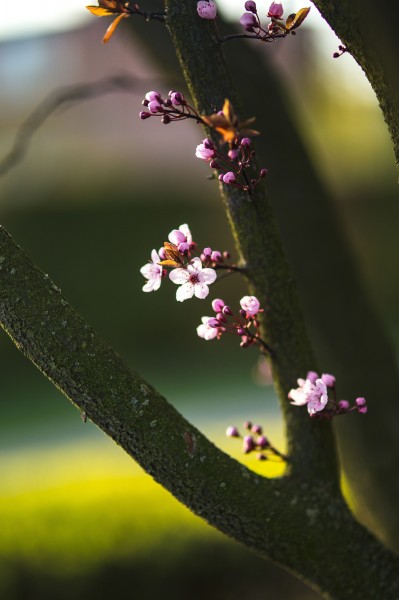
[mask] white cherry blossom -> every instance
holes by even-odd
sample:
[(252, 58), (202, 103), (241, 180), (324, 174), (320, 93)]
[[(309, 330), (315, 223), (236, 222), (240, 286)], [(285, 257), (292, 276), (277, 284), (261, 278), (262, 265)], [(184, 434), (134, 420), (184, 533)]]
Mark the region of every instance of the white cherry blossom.
[(144, 292), (149, 292), (158, 290), (160, 287), (162, 279), (162, 274), (163, 270), (161, 265), (157, 264), (162, 261), (154, 248), (151, 253), (151, 261), (145, 265), (140, 269), (141, 274), (148, 280), (142, 288)]
[(180, 286), (176, 293), (176, 299), (181, 302), (194, 296), (203, 300), (209, 293), (209, 288), (207, 284), (210, 284), (214, 282), (217, 276), (215, 270), (210, 268), (203, 268), (200, 258), (194, 257), (186, 268), (177, 268), (172, 270), (169, 275), (172, 282)]

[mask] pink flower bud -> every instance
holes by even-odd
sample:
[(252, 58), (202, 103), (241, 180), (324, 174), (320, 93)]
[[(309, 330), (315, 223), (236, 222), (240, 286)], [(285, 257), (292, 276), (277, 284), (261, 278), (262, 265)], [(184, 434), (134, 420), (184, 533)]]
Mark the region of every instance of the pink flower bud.
[(242, 447), (243, 453), (245, 453), (246, 454), (250, 452), (255, 449), (255, 444), (253, 439), (252, 436), (245, 436), (243, 439), (243, 449)]
[(264, 168), (262, 168), (260, 172), (260, 177), (262, 178), (266, 177), (266, 176), (268, 173), (268, 169)]
[(146, 92), (145, 99), (149, 102), (156, 101), (160, 102), (162, 101), (162, 97), (160, 93), (156, 91), (151, 91), (147, 93)]
[(262, 430), (263, 431), (261, 426), (257, 424), (254, 424), (251, 429), (252, 433), (260, 435), (262, 434)]
[(334, 376), (330, 374), (323, 374), (322, 373), (321, 378), (324, 384), (328, 387), (333, 388), (335, 385), (336, 380)]
[(257, 20), (255, 16), (252, 12), (245, 12), (240, 18), (240, 23), (245, 29), (250, 31), (254, 28), (260, 27), (259, 26)]
[(271, 17), (273, 17), (277, 19), (281, 19), (282, 16), (284, 11), (283, 12), (283, 7), (281, 2), (272, 2), (269, 8), (268, 15), (266, 16)]
[(217, 8), (216, 3), (212, 0), (207, 1), (205, 0), (200, 0), (197, 4), (197, 12), (200, 17), (204, 19), (210, 20), (214, 20), (217, 15)]
[(257, 446), (262, 449), (265, 449), (270, 446), (270, 443), (267, 437), (262, 435), (257, 438), (256, 443)]
[(252, 423), (249, 421), (245, 421), (243, 424), (244, 429), (250, 430), (252, 426)]
[(362, 407), (366, 405), (366, 399), (363, 397), (360, 397), (356, 398), (355, 402), (358, 407)]
[(237, 160), (239, 156), (239, 151), (236, 149), (232, 149), (228, 151), (228, 155), (231, 161), (232, 160)]
[(306, 380), (308, 380), (312, 383), (314, 384), (319, 377), (318, 373), (313, 371), (309, 371), (306, 376)]
[(252, 0), (247, 0), (244, 6), (246, 11), (252, 12), (255, 13), (257, 12), (256, 3)]
[(220, 251), (212, 251), (211, 258), (212, 261), (217, 262), (221, 262), (222, 260), (222, 255)]
[(251, 144), (251, 139), (247, 137), (245, 137), (241, 140), (240, 145), (241, 147), (245, 147), (248, 148)]
[(154, 100), (149, 102), (148, 107), (149, 111), (154, 114), (162, 111), (162, 107), (158, 100)]
[(223, 314), (225, 315), (232, 316), (233, 314), (233, 313), (230, 307), (228, 306), (224, 306), (222, 310)]
[(223, 300), (219, 299), (214, 299), (212, 302), (212, 306), (213, 310), (217, 313), (222, 311), (225, 304)]
[(231, 184), (235, 182), (236, 180), (235, 174), (232, 172), (226, 172), (222, 177), (223, 182), (226, 184)]
[(183, 94), (182, 94), (179, 92), (170, 92), (170, 97), (171, 103), (176, 106), (177, 106), (185, 104), (185, 100)]
[(226, 430), (226, 436), (231, 437), (240, 437), (239, 434), (238, 429), (234, 426), (229, 426)]
[(361, 414), (366, 414), (368, 412), (368, 408), (366, 404), (365, 406), (358, 407), (358, 412)]
[(214, 328), (216, 328), (220, 326), (220, 321), (216, 318), (212, 317), (214, 318), (210, 318), (207, 323), (209, 327)]
[(165, 260), (167, 258), (165, 252), (165, 248), (163, 247), (162, 246), (159, 250), (158, 254), (160, 259), (163, 260)]
[(149, 112), (145, 111), (142, 111), (139, 113), (140, 119), (144, 120), (150, 117), (151, 116)]
[(338, 406), (341, 411), (346, 411), (348, 410), (350, 405), (348, 401), (346, 400), (341, 400), (338, 402)]
[(212, 253), (212, 249), (209, 247), (207, 247), (203, 249), (203, 252), (204, 256), (209, 257), (210, 257)]

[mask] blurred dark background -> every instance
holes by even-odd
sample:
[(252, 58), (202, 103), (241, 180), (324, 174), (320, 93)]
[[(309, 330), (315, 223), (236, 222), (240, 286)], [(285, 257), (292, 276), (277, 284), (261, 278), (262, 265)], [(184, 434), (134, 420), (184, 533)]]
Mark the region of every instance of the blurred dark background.
[[(164, 284), (158, 294), (143, 294), (139, 268), (148, 260), (152, 248), (160, 248), (170, 230), (188, 222), (198, 245), (234, 250), (215, 183), (208, 180), (208, 168), (193, 156), (203, 132), (190, 123), (179, 123), (174, 128), (138, 119), (142, 96), (151, 88), (165, 93), (180, 84), (180, 77), (168, 53), (156, 60), (160, 24), (135, 21), (132, 27), (122, 23), (115, 36), (105, 48), (100, 42), (108, 21), (89, 17), (68, 30), (37, 34), (33, 31), (0, 39), (0, 152), (5, 157), (21, 124), (46, 95), (62, 86), (97, 81), (106, 76), (124, 73), (134, 78), (134, 91), (114, 92), (58, 110), (38, 130), (24, 159), (0, 178), (2, 223), (33, 260), (54, 280), (68, 300), (117, 351), (216, 443), (269, 477), (281, 473), (279, 465), (261, 465), (249, 457), (242, 459), (237, 444), (224, 438), (225, 427), (249, 419), (261, 422), (276, 445), (285, 446), (274, 391), (260, 382), (256, 351), (241, 351), (234, 339), (208, 343), (196, 337), (195, 328), (209, 311), (199, 300), (176, 305), (174, 287)], [(253, 599), (268, 597), (307, 600), (318, 597), (296, 580), (219, 535), (188, 512), (156, 484), (89, 422), (84, 425), (77, 410), (20, 354), (5, 334), (0, 337), (1, 383), (0, 420), (0, 596), (8, 599), (117, 598), (203, 598), (234, 599), (249, 593)], [(334, 61), (331, 57), (338, 44), (316, 16), (295, 38), (261, 51), (270, 53), (271, 66), (285, 91), (287, 105), (317, 174), (333, 197), (335, 210), (352, 247), (366, 288), (394, 344), (398, 347), (397, 219), (398, 213), (395, 169), (388, 136), (372, 93), (348, 55)], [(270, 173), (267, 184), (277, 204), (279, 189), (288, 185), (297, 160), (287, 145), (283, 164), (273, 156), (274, 137), (260, 154)], [(236, 303), (246, 288), (234, 277), (215, 283), (215, 295)], [(259, 97), (269, 93), (260, 80), (256, 83)], [(279, 120), (280, 114), (266, 114), (264, 120)]]

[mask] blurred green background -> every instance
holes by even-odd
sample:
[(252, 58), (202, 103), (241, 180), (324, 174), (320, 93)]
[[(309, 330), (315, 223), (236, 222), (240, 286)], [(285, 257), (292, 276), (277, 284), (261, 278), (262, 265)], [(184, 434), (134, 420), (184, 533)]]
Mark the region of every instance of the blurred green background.
[[(153, 88), (167, 92), (179, 78), (170, 81), (143, 43), (122, 27), (106, 48), (99, 43), (108, 23), (90, 16), (66, 31), (35, 34), (32, 30), (0, 40), (0, 78), (2, 94), (0, 113), (0, 150), (3, 157), (10, 148), (18, 127), (44, 97), (59, 86), (96, 80), (122, 71), (136, 77), (137, 89), (131, 93), (113, 93), (61, 110), (49, 118), (35, 135), (25, 160), (0, 178), (2, 223), (33, 260), (54, 280), (70, 303), (122, 356), (218, 445), (267, 477), (281, 474), (281, 467), (241, 457), (238, 443), (224, 439), (225, 426), (249, 419), (261, 423), (277, 446), (284, 448), (284, 435), (273, 390), (260, 382), (256, 351), (241, 351), (234, 339), (207, 343), (196, 337), (195, 328), (209, 310), (199, 300), (176, 305), (174, 288), (164, 284), (157, 294), (142, 294), (139, 268), (146, 262), (153, 247), (160, 248), (170, 230), (188, 222), (198, 245), (234, 250), (215, 184), (207, 179), (208, 169), (193, 156), (203, 134), (189, 123), (163, 128), (157, 123), (140, 121), (137, 116), (144, 93)], [(202, 598), (235, 599), (243, 596), (311, 600), (317, 596), (296, 580), (219, 535), (174, 500), (90, 423), (83, 423), (77, 410), (22, 356), (4, 334), (0, 339), (1, 381), (0, 412), (0, 597), (10, 599), (117, 598)], [(389, 140), (374, 97), (348, 55), (334, 62), (331, 57), (338, 43), (317, 20), (287, 44), (270, 49), (274, 65), (288, 90), (287, 98), (314, 166), (336, 199), (336, 209), (352, 245), (367, 289), (397, 348), (399, 344), (396, 223), (398, 214), (396, 178)], [(236, 303), (246, 288), (233, 276), (215, 284), (213, 294)], [(276, 189), (291, 170), (289, 148), (286, 163), (271, 170), (269, 186)]]

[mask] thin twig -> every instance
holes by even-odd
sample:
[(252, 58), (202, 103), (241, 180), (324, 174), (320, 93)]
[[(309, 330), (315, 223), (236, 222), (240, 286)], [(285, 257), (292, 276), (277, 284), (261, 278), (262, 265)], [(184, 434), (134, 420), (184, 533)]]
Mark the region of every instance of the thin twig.
[(33, 136), (48, 118), (52, 114), (62, 107), (71, 108), (69, 107), (81, 101), (89, 100), (114, 91), (131, 91), (137, 87), (138, 78), (125, 74), (110, 76), (95, 82), (66, 86), (58, 89), (50, 93), (33, 111), (22, 124), (17, 132), (11, 149), (0, 162), (0, 176), (5, 174), (20, 163), (26, 155)]

